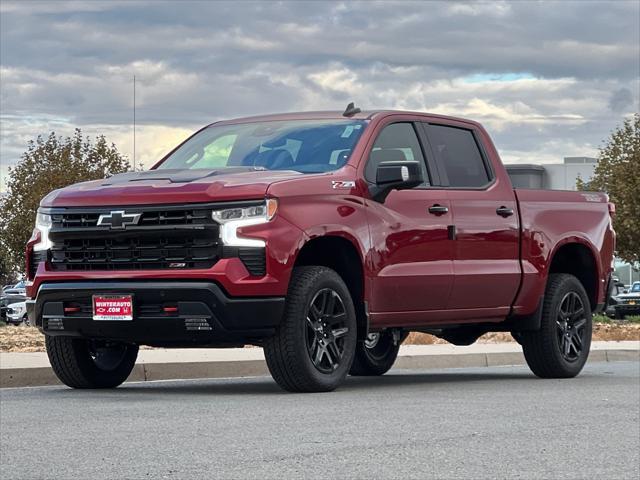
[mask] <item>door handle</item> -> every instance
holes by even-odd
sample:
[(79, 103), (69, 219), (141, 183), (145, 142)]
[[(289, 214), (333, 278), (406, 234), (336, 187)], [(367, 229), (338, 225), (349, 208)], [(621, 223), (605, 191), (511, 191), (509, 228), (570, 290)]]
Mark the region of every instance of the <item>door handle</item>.
[(515, 211), (511, 208), (505, 207), (506, 206), (502, 206), (498, 208), (497, 207), (496, 214), (505, 218), (506, 218), (513, 215)]
[(433, 214), (438, 216), (441, 215), (448, 213), (449, 210), (448, 207), (439, 205), (440, 204), (435, 204), (428, 208), (429, 213)]

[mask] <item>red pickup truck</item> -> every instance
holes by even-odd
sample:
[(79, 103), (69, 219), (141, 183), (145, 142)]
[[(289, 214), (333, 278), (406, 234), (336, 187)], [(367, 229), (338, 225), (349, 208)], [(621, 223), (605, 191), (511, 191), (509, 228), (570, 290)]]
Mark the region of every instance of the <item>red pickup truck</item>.
[(392, 365), (408, 331), (428, 332), (457, 345), (469, 345), (487, 331), (508, 331), (522, 346), (530, 369), (540, 377), (573, 377), (581, 371), (590, 350), (592, 313), (604, 307), (616, 237), (610, 223), (614, 208), (605, 194), (562, 191), (514, 190), (488, 133), (477, 122), (437, 115), (397, 111), (362, 112), (350, 105), (346, 111), (284, 114), (223, 121), (204, 127), (168, 154), (148, 171), (126, 173), (57, 190), (42, 199), (33, 236), (27, 246), (29, 317), (44, 332), (51, 365), (62, 382), (74, 388), (109, 388), (124, 382), (135, 364), (139, 345), (166, 347), (225, 347), (251, 344), (263, 347), (269, 369), (279, 386), (291, 391), (328, 391), (336, 388), (348, 375), (383, 375)]

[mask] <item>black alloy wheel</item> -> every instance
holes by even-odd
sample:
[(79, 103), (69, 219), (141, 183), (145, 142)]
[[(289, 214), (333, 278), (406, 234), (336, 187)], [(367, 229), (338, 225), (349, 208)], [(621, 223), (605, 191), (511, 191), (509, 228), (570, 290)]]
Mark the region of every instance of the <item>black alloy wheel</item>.
[(107, 372), (115, 370), (122, 362), (127, 354), (128, 349), (128, 345), (123, 343), (97, 340), (90, 340), (88, 343), (88, 348), (89, 354), (95, 365), (99, 370)]
[(322, 373), (331, 373), (338, 368), (343, 358), (345, 349), (345, 336), (350, 332), (346, 322), (346, 312), (344, 304), (339, 294), (332, 289), (326, 288), (317, 292), (309, 306), (306, 319), (307, 323), (307, 334), (306, 339), (307, 351), (314, 366)]
[(558, 343), (562, 357), (569, 362), (575, 362), (580, 358), (585, 340), (585, 336), (587, 320), (584, 306), (582, 300), (578, 294), (572, 291), (566, 294), (560, 303), (557, 315), (556, 323), (557, 327)]
[(407, 332), (395, 332), (391, 330), (384, 330), (380, 332), (372, 332), (367, 335), (366, 338), (358, 343), (354, 360), (349, 373), (354, 376), (377, 376), (382, 375), (388, 371), (393, 365), (397, 357), (401, 343), (406, 338)]

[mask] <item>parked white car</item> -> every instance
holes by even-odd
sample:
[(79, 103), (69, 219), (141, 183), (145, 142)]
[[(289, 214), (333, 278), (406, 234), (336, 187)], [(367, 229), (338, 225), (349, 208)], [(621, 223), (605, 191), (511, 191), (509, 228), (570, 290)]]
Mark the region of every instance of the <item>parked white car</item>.
[(26, 304), (23, 300), (23, 302), (14, 303), (8, 306), (6, 310), (6, 322), (17, 325), (23, 323), (28, 324), (28, 320), (26, 308)]

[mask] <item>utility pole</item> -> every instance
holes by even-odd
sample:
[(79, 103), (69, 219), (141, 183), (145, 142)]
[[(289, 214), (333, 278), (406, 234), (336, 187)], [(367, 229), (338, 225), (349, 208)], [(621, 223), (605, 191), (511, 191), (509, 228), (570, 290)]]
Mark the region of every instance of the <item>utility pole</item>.
[(134, 74), (133, 79), (133, 170), (136, 171), (136, 78)]

